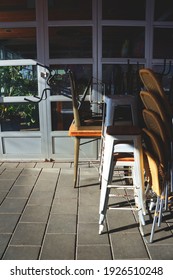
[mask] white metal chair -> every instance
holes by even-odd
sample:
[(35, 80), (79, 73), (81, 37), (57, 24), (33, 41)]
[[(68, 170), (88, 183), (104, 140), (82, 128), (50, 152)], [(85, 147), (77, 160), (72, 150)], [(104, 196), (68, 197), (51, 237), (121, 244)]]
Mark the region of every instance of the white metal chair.
[[(137, 101), (135, 96), (129, 95), (107, 95), (109, 96), (105, 96), (104, 113), (104, 117), (102, 129), (102, 133), (100, 149), (100, 155), (101, 153), (100, 162), (100, 170), (99, 168), (100, 181), (101, 181), (103, 162), (104, 148), (105, 138), (106, 128), (109, 126), (115, 126), (134, 125), (138, 125), (138, 124)], [(120, 160), (117, 161), (117, 165), (123, 166), (126, 165), (127, 167), (127, 161), (128, 163), (127, 157), (132, 157), (131, 150), (131, 148), (129, 152), (129, 145), (125, 143), (121, 142), (116, 144), (114, 152), (119, 154), (121, 151), (121, 153), (126, 151), (129, 154), (119, 157)], [(118, 108), (124, 108), (127, 112), (128, 110), (128, 119), (123, 117), (118, 117), (116, 116), (116, 112)], [(132, 164), (132, 160), (130, 158), (130, 164)], [(129, 112), (129, 107), (130, 109), (130, 115)], [(124, 157), (124, 162), (123, 160)]]

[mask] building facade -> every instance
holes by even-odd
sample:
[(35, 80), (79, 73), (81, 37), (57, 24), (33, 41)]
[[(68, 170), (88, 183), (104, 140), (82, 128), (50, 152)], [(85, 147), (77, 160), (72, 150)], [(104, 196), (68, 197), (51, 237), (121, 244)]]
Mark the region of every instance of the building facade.
[[(173, 96), (173, 4), (172, 0), (89, 0), (85, 1), (79, 0), (13, 0), (0, 0), (0, 124), (1, 128), (0, 139), (0, 154), (1, 160), (37, 160), (41, 159), (54, 160), (68, 160), (73, 158), (73, 140), (68, 135), (68, 129), (73, 118), (69, 86), (67, 76), (69, 70), (74, 71), (79, 87), (79, 93), (81, 95), (89, 79), (93, 77), (92, 93), (90, 97), (94, 102), (101, 101), (103, 94), (139, 94), (140, 84), (138, 77), (138, 71), (140, 67), (150, 67), (161, 74), (162, 81), (171, 103)], [(81, 157), (96, 159), (98, 155), (98, 143), (94, 142), (82, 147)]]

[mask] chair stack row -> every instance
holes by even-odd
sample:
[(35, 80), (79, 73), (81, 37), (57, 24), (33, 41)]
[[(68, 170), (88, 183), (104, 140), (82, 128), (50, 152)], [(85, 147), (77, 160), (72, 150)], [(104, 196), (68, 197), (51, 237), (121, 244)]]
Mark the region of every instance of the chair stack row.
[(144, 86), (144, 90), (140, 92), (140, 96), (144, 106), (144, 108), (142, 113), (145, 126), (143, 129), (143, 137), (145, 145), (144, 153), (148, 161), (149, 168), (145, 168), (146, 174), (148, 170), (147, 176), (150, 187), (155, 194), (157, 199), (156, 202), (154, 215), (150, 239), (151, 243), (153, 240), (156, 223), (160, 226), (161, 222), (163, 209), (167, 209), (167, 204), (169, 195), (172, 191), (173, 187), (172, 180), (173, 168), (172, 139), (173, 141), (172, 132), (172, 122), (173, 112), (166, 95), (156, 73), (153, 70), (146, 68), (139, 70), (139, 74)]
[[(100, 193), (99, 220), (99, 233), (101, 234), (104, 229), (106, 215), (108, 209), (115, 210), (124, 210), (137, 211), (138, 215), (141, 232), (143, 234), (142, 226), (145, 225), (146, 205), (147, 196), (149, 191), (153, 192), (156, 199), (154, 215), (150, 238), (150, 242), (153, 242), (155, 228), (156, 224), (161, 225), (163, 209), (167, 209), (169, 195), (173, 192), (173, 161), (172, 142), (173, 138), (172, 125), (172, 119), (173, 113), (164, 91), (155, 73), (150, 69), (139, 69), (139, 74), (145, 88), (139, 93), (144, 107), (142, 114), (145, 126), (141, 128), (138, 122), (137, 101), (134, 96), (106, 96), (104, 110), (103, 118), (98, 118), (89, 114), (87, 118), (81, 114), (85, 111), (81, 108), (81, 103), (78, 98), (76, 81), (72, 72), (69, 72), (71, 86), (74, 120), (69, 129), (69, 136), (75, 137), (74, 158), (74, 188), (77, 184), (78, 162), (79, 155), (80, 139), (88, 139), (87, 143), (93, 139), (101, 139), (101, 157), (99, 175), (101, 188)], [(118, 122), (114, 120), (115, 109), (119, 106), (129, 106), (132, 113), (132, 119), (125, 122)], [(114, 183), (114, 171), (117, 166), (122, 166), (125, 177), (132, 178), (132, 183), (125, 185)], [(123, 204), (109, 203), (109, 199), (113, 197), (119, 197), (122, 192), (122, 198), (126, 200), (129, 193), (134, 202), (128, 207), (123, 207)], [(84, 100), (90, 88), (91, 82), (90, 80), (81, 100)], [(147, 184), (147, 188), (145, 188), (144, 179)], [(132, 174), (129, 176), (129, 170)], [(121, 220), (121, 213), (119, 217)]]

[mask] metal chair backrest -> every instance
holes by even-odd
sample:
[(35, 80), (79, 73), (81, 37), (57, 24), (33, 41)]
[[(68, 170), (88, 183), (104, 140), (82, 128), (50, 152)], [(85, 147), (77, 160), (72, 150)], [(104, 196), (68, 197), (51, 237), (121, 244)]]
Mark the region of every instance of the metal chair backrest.
[(173, 114), (173, 113), (169, 103), (167, 97), (159, 80), (155, 72), (151, 69), (147, 68), (142, 68), (144, 69), (140, 69), (139, 72), (140, 77), (147, 91), (156, 94), (161, 99), (164, 107), (166, 111), (169, 115), (171, 118)]
[(140, 94), (141, 99), (146, 109), (154, 112), (158, 114), (162, 120), (163, 123), (165, 128), (166, 133), (170, 140), (172, 137), (172, 126), (171, 119), (167, 117), (167, 114), (166, 114), (163, 106), (158, 97), (158, 96), (153, 93), (145, 91), (141, 91)]
[(73, 110), (75, 126), (78, 127), (83, 126), (81, 125), (86, 125), (85, 120), (93, 118), (92, 117), (91, 105), (90, 102), (85, 100), (86, 97), (90, 92), (92, 82), (92, 78), (89, 79), (88, 83), (85, 88), (83, 93), (80, 99), (79, 100), (77, 85), (75, 77), (73, 72), (71, 71), (69, 71), (70, 84), (71, 88), (72, 100)]

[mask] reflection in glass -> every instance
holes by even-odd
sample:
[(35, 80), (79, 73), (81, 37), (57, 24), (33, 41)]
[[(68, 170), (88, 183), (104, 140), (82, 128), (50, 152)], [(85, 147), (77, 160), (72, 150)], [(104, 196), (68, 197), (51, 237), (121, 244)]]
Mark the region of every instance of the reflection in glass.
[(52, 126), (52, 131), (61, 130), (68, 130), (73, 119), (72, 101), (68, 101), (70, 102), (52, 102), (51, 105)]
[(156, 58), (161, 58), (165, 59), (168, 58), (172, 59), (173, 57), (173, 28), (155, 28), (154, 31), (154, 36), (153, 53), (153, 57)]
[(153, 65), (152, 68), (157, 75), (158, 73), (158, 77), (168, 98), (171, 104), (173, 104), (173, 67), (171, 63), (169, 61), (165, 61), (165, 65)]
[(88, 83), (89, 80), (92, 76), (92, 65), (82, 64), (77, 64), (75, 65), (52, 65), (50, 66), (52, 70), (54, 70), (55, 75), (51, 80), (52, 85), (51, 89), (51, 95), (54, 95), (59, 94), (67, 96), (71, 96), (70, 85), (68, 71), (69, 73), (69, 70), (73, 71), (73, 72), (75, 76), (79, 95), (82, 94), (84, 89)]
[(143, 65), (139, 65), (138, 63), (134, 64), (130, 64), (129, 63), (125, 64), (109, 64), (103, 65), (103, 70), (102, 68), (103, 76), (103, 83), (105, 83), (105, 93), (106, 95), (113, 94), (119, 94), (119, 95), (123, 94), (127, 94), (138, 95), (141, 88), (141, 84), (139, 76), (139, 68), (143, 67)]
[(117, 57), (121, 57), (128, 58), (128, 57), (135, 58), (144, 58), (144, 53), (145, 39), (144, 28), (142, 27), (128, 27), (104, 26), (102, 32), (103, 30), (103, 55), (101, 55), (105, 58)]
[(92, 0), (83, 1), (79, 0), (62, 0), (64, 1), (59, 0), (53, 1), (55, 0), (48, 0), (48, 19), (51, 20), (91, 20), (92, 18)]
[(37, 76), (37, 71), (36, 66), (29, 65), (27, 66), (1, 66), (0, 69), (0, 96), (23, 96), (34, 95), (38, 95)]
[(171, 0), (159, 0), (155, 1), (155, 9), (154, 20), (159, 21), (173, 21), (173, 1)]
[(144, 20), (145, 18), (145, 0), (129, 0), (113, 0), (115, 1), (109, 0), (102, 0), (102, 18), (105, 20)]
[(50, 28), (49, 29), (49, 42), (50, 58), (91, 58), (92, 56), (92, 27), (52, 27)]
[(3, 22), (7, 22), (26, 21), (31, 21), (35, 20), (36, 16), (35, 9), (35, 0), (1, 0), (0, 3), (0, 21)]
[(25, 103), (11, 103), (9, 104), (5, 103), (1, 103), (0, 106), (0, 117), (1, 131), (11, 131), (30, 130), (28, 131), (35, 130), (39, 130), (39, 122), (38, 105), (35, 103), (23, 104)]
[(8, 60), (9, 59), (20, 59), (24, 58), (27, 59), (36, 59), (37, 55), (36, 50), (36, 29), (34, 28), (0, 28), (0, 59)]

